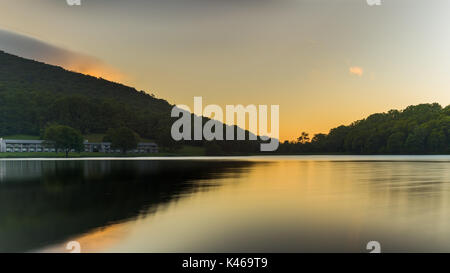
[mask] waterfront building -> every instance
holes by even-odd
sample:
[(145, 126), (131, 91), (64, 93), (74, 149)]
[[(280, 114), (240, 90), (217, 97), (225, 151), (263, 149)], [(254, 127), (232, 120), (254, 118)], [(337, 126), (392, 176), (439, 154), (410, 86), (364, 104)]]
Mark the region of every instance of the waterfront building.
[[(15, 153), (26, 152), (30, 153), (35, 152), (56, 152), (55, 148), (45, 144), (44, 140), (20, 140), (4, 139), (0, 138), (0, 152), (3, 153), (8, 152)], [(94, 142), (84, 141), (84, 152), (89, 152), (114, 153), (118, 153), (122, 151), (119, 149), (113, 149), (110, 142)], [(158, 153), (158, 146), (156, 143), (148, 142), (142, 142), (137, 144), (137, 148), (126, 152), (133, 153)]]

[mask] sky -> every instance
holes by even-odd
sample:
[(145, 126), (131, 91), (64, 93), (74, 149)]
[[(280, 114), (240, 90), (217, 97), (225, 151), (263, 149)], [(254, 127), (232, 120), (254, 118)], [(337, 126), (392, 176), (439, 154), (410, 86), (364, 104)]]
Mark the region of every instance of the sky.
[(332, 128), (364, 118), (373, 113), (403, 108), (413, 104), (437, 102), (444, 106), (450, 103), (450, 0), (382, 0), (381, 5), (368, 5), (367, 0), (117, 0), (82, 0), (81, 6), (68, 6), (65, 0), (0, 0), (0, 50), (64, 67), (68, 69), (124, 83), (166, 99), (173, 104), (193, 105), (193, 96), (203, 96), (203, 104), (217, 104), (224, 107), (228, 104), (280, 105), (280, 140), (293, 140), (303, 131), (311, 133), (326, 133)]

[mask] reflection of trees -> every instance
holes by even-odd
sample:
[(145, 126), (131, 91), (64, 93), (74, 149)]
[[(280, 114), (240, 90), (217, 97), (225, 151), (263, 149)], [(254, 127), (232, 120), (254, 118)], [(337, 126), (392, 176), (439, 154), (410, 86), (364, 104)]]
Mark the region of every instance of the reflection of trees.
[[(248, 167), (251, 162), (222, 161), (125, 161), (30, 161), (26, 163), (19, 161), (12, 161), (2, 168), (6, 174), (0, 185), (0, 251), (26, 251), (63, 240), (70, 236), (86, 232), (92, 229), (132, 218), (149, 209), (155, 209), (156, 205), (175, 200), (182, 194), (214, 185), (213, 183), (189, 183), (190, 181), (215, 179), (233, 168), (233, 173), (238, 174), (242, 168)], [(20, 180), (20, 173), (24, 175)]]

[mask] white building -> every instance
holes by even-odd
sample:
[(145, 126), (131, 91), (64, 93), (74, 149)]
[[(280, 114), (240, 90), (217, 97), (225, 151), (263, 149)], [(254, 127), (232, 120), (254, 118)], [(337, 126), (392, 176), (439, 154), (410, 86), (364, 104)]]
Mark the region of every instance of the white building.
[[(56, 152), (55, 148), (50, 147), (45, 145), (43, 140), (16, 140), (4, 139), (0, 138), (0, 153), (11, 152)], [(84, 152), (99, 152), (106, 153), (121, 152), (121, 149), (111, 149), (111, 142), (103, 142), (93, 143), (86, 141), (84, 143)], [(146, 142), (138, 143), (137, 148), (127, 152), (134, 153), (158, 153), (158, 145), (155, 143)]]
[(0, 152), (48, 152), (52, 151), (54, 152), (56, 150), (46, 147), (44, 147), (43, 142), (42, 140), (12, 140), (0, 139)]

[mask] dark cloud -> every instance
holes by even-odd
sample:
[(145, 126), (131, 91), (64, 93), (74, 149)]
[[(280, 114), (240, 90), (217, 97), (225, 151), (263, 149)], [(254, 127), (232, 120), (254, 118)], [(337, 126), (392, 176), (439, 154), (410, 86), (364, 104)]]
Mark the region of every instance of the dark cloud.
[(122, 77), (118, 71), (107, 65), (97, 58), (58, 47), (46, 43), (37, 39), (3, 30), (0, 29), (0, 49), (8, 53), (20, 56), (26, 58), (36, 60), (55, 65), (61, 66), (67, 69), (83, 73), (106, 78), (113, 80), (118, 80)]

